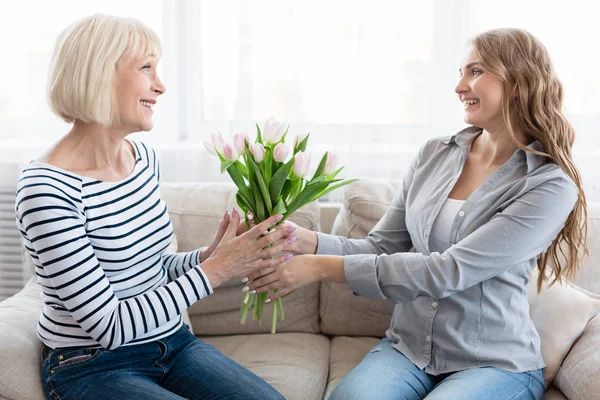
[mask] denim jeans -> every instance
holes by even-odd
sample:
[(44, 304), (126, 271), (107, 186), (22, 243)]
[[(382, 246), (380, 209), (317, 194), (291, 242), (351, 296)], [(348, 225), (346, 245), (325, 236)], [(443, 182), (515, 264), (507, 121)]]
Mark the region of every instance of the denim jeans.
[(510, 372), (499, 368), (489, 367), (476, 368), (435, 376), (427, 374), (418, 368), (401, 353), (393, 348), (389, 339), (383, 339), (380, 344), (374, 347), (364, 358), (343, 380), (331, 394), (330, 399), (360, 399), (445, 400), (450, 399), (473, 400), (477, 399), (494, 400), (524, 399), (541, 400), (545, 389), (542, 369), (519, 373)]
[(42, 366), (42, 382), (47, 399), (100, 399), (104, 400), (199, 399), (284, 399), (279, 393), (263, 380), (221, 353), (213, 347), (191, 334), (186, 325), (170, 336), (150, 343), (121, 347), (111, 351), (103, 349), (78, 348), (68, 349), (54, 349), (45, 348)]

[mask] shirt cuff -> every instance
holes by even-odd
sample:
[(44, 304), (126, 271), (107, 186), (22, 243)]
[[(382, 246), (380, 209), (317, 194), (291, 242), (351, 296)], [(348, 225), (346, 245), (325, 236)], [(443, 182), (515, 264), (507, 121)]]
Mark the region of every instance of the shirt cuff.
[(210, 282), (207, 276), (203, 270), (199, 265), (195, 267), (199, 273), (200, 274), (202, 283), (204, 288), (207, 293), (207, 296), (212, 294), (214, 291)]
[(386, 299), (379, 285), (376, 263), (377, 259), (377, 255), (365, 254), (367, 255), (350, 255), (344, 257), (344, 273), (349, 286), (355, 295), (360, 295), (366, 298), (375, 299)]
[[(196, 266), (200, 265), (201, 264), (200, 260), (201, 256), (201, 254), (204, 250), (208, 248), (208, 246), (205, 246), (200, 248), (196, 251), (198, 252), (196, 259), (197, 263)], [(204, 261), (206, 261), (205, 259)]]
[(336, 236), (322, 233), (316, 231), (317, 237), (317, 249), (316, 254), (327, 255), (343, 255), (343, 251), (342, 242), (340, 238)]

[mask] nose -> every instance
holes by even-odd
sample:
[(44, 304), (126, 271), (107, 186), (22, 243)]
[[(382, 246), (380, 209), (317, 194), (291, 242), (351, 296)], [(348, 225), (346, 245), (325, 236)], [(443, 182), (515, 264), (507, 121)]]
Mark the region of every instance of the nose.
[(166, 88), (158, 76), (156, 76), (154, 80), (152, 89), (157, 95), (161, 95), (165, 93), (166, 92)]
[(456, 87), (455, 88), (455, 94), (456, 92), (459, 96), (460, 95), (468, 91), (469, 89), (469, 87), (466, 81), (466, 77), (464, 76), (462, 76), (459, 80)]

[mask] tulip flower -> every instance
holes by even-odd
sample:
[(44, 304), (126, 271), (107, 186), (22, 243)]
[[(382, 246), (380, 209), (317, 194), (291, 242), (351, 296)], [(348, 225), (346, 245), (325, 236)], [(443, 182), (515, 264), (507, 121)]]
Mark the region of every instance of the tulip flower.
[(223, 149), (223, 154), (225, 158), (229, 161), (236, 161), (239, 157), (239, 155), (237, 151), (233, 145), (229, 143), (225, 143)]
[(223, 154), (224, 146), (225, 142), (222, 136), (219, 131), (218, 135), (213, 134), (211, 137), (214, 148), (220, 153)]
[(279, 143), (275, 148), (273, 151), (273, 157), (276, 162), (284, 162), (286, 159), (290, 151), (290, 146), (284, 143)]
[(243, 154), (245, 151), (245, 144), (246, 142), (251, 143), (250, 139), (247, 133), (246, 132), (243, 132), (235, 134), (233, 142), (235, 148), (239, 154)]
[(266, 152), (265, 149), (262, 144), (258, 143), (253, 143), (249, 145), (249, 149), (253, 156), (255, 161), (257, 162), (261, 162), (264, 160)]
[(309, 172), (310, 162), (310, 154), (300, 151), (295, 155), (294, 163), (292, 169), (295, 175), (301, 178), (307, 176)]
[(286, 130), (286, 126), (283, 122), (277, 121), (272, 117), (266, 121), (262, 134), (264, 140), (268, 143), (274, 144), (280, 142)]
[(308, 135), (308, 133), (304, 133), (306, 134), (301, 134), (297, 135), (295, 139), (294, 140), (293, 144), (294, 150)]
[(327, 176), (333, 173), (335, 170), (337, 166), (338, 160), (338, 156), (334, 153), (329, 152), (328, 155), (323, 174)]
[(207, 151), (211, 154), (215, 156), (217, 156), (217, 154), (214, 146), (212, 143), (205, 141), (203, 141), (203, 143)]

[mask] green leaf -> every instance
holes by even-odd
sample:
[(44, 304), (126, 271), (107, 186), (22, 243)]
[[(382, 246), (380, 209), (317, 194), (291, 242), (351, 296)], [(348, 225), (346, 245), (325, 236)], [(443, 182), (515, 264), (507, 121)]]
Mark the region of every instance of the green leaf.
[(241, 194), (247, 197), (248, 198), (250, 198), (250, 196), (244, 180), (243, 177), (237, 168), (231, 164), (227, 169), (228, 172), (233, 181), (236, 185)]
[(248, 179), (248, 170), (246, 166), (242, 163), (239, 160), (238, 162), (237, 160), (236, 165), (238, 169), (241, 173), (245, 179)]
[(329, 179), (333, 179), (338, 175), (341, 170), (343, 170), (344, 166), (341, 167), (328, 176)]
[(354, 182), (358, 180), (359, 179), (350, 179), (326, 189), (312, 198), (313, 201), (317, 199), (334, 190), (346, 185)]
[(250, 206), (247, 200), (243, 197), (239, 191), (236, 194), (236, 200), (239, 207), (243, 210), (245, 214), (254, 209)]
[[(256, 222), (259, 223), (265, 220), (266, 218), (264, 204), (263, 199), (260, 193), (255, 192), (254, 195), (256, 207), (256, 214), (255, 214), (257, 219)], [(255, 188), (256, 192), (257, 191), (259, 190)]]
[(294, 186), (294, 182), (290, 179), (286, 179), (281, 192), (281, 198), (286, 199), (287, 199), (290, 193), (290, 192)]
[(322, 175), (323, 172), (327, 161), (328, 153), (329, 152), (326, 152), (320, 162), (311, 181)]
[[(271, 199), (273, 203), (277, 202), (281, 194), (288, 175), (293, 165), (293, 158), (287, 163), (282, 165), (275, 173), (269, 183), (269, 190)], [(284, 199), (287, 196), (283, 196)]]
[(255, 180), (258, 184), (261, 193), (264, 200), (264, 204), (266, 205), (269, 215), (272, 215), (272, 205), (270, 196), (269, 191), (262, 175), (258, 166), (254, 161), (249, 159), (250, 167), (254, 172)]
[(286, 129), (286, 130), (282, 136), (282, 137), (279, 143), (284, 143), (285, 141), (285, 139), (288, 133), (290, 125), (289, 126), (289, 123)]
[(225, 172), (229, 167), (235, 163), (236, 162), (229, 161), (225, 161), (227, 162), (222, 162), (220, 166), (221, 173)]
[(257, 131), (257, 143), (264, 144), (262, 140), (261, 132), (260, 128), (257, 123), (256, 125)]
[(307, 144), (310, 134), (310, 132), (297, 146), (294, 150), (294, 154), (295, 154), (299, 151), (303, 151), (303, 153), (306, 149)]
[(281, 200), (280, 198), (274, 209), (272, 215), (282, 214), (282, 215), (286, 212), (286, 208), (282, 198)]
[(292, 202), (288, 207), (286, 214), (285, 213), (284, 218), (288, 217), (299, 208), (311, 202), (313, 197), (322, 191), (327, 187), (328, 183), (323, 182), (317, 184), (310, 187), (306, 187)]

